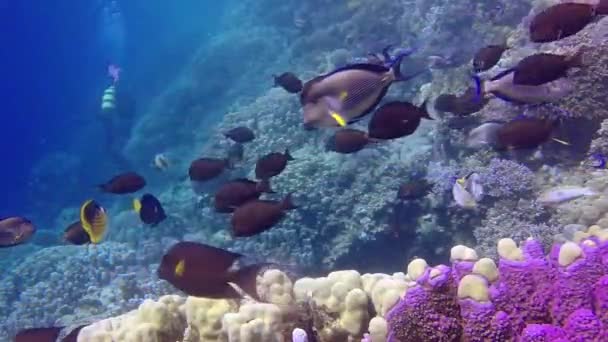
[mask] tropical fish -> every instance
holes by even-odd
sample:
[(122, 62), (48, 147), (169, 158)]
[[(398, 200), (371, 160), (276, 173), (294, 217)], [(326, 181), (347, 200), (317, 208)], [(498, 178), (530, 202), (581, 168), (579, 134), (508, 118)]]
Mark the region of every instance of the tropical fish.
[(82, 245), (92, 243), (89, 234), (84, 229), (82, 225), (80, 220), (77, 221), (71, 224), (64, 230), (63, 240), (71, 244), (78, 245)]
[(116, 109), (116, 86), (112, 85), (107, 88), (104, 91), (102, 98), (101, 110), (106, 113), (115, 109)]
[(507, 123), (497, 122), (488, 122), (483, 124), (471, 131), (467, 139), (467, 144), (471, 147), (476, 147), (485, 144), (489, 144), (500, 150), (509, 149), (532, 149), (537, 147), (551, 139), (565, 145), (569, 145), (569, 143), (563, 141), (552, 137), (555, 123), (548, 119), (542, 119), (522, 117), (511, 121)]
[(142, 189), (146, 184), (145, 178), (134, 172), (127, 172), (116, 176), (104, 184), (99, 185), (99, 187), (103, 192), (115, 194), (128, 194), (136, 192)]
[(326, 150), (337, 152), (337, 153), (348, 154), (357, 152), (365, 148), (370, 141), (367, 133), (359, 130), (345, 128), (347, 129), (338, 130), (335, 134), (330, 137), (326, 145)]
[(243, 144), (254, 140), (255, 136), (254, 132), (250, 129), (246, 127), (241, 126), (232, 129), (224, 133), (224, 136), (234, 141), (234, 142)]
[(35, 234), (36, 230), (32, 222), (25, 218), (21, 217), (10, 217), (8, 218), (4, 218), (0, 220), (0, 248), (11, 247), (25, 243)]
[(282, 87), (285, 90), (290, 93), (298, 93), (302, 91), (303, 85), (302, 81), (294, 74), (290, 72), (286, 72), (277, 76), (273, 74), (274, 81), (274, 85)]
[(166, 219), (166, 215), (161, 203), (156, 197), (150, 194), (144, 194), (139, 200), (135, 199), (133, 202), (133, 207), (135, 212), (138, 213), (140, 218), (143, 223), (151, 225), (156, 225)]
[(493, 145), (497, 143), (497, 131), (506, 123), (502, 122), (486, 122), (471, 130), (467, 137), (466, 143), (468, 147), (475, 148), (480, 147), (486, 145)]
[(159, 154), (155, 155), (154, 159), (152, 163), (152, 167), (156, 168), (158, 170), (162, 171), (166, 171), (169, 169), (170, 165), (169, 159), (163, 154)]
[(272, 190), (268, 181), (264, 180), (257, 182), (246, 179), (236, 179), (222, 185), (215, 195), (214, 200), (214, 205), (217, 212), (226, 213), (232, 212), (238, 207), (249, 201), (259, 198), (262, 193), (274, 193)]
[(226, 250), (195, 242), (179, 242), (171, 247), (163, 257), (158, 269), (158, 276), (172, 284), (173, 286), (191, 296), (211, 298), (230, 298), (234, 299), (242, 297), (231, 284), (236, 285), (254, 299), (259, 300), (256, 288), (256, 282), (257, 274), (268, 264), (255, 264), (235, 269), (236, 262), (244, 257), (240, 254), (231, 252)]
[(433, 185), (423, 179), (419, 180), (415, 180), (402, 184), (399, 188), (397, 195), (397, 199), (402, 200), (415, 200), (424, 197), (432, 191)]
[(243, 237), (254, 236), (271, 228), (279, 222), (285, 215), (286, 211), (298, 208), (292, 202), (290, 194), (281, 201), (257, 200), (249, 201), (235, 210), (231, 219), (232, 236), (237, 237)]
[(480, 181), (480, 177), (477, 173), (473, 172), (464, 177), (457, 179), (454, 183), (452, 190), (453, 197), (456, 203), (461, 207), (467, 209), (471, 209), (476, 207), (478, 202), (483, 199), (484, 191)]
[(522, 85), (537, 86), (554, 81), (566, 76), (568, 69), (574, 67), (579, 67), (583, 66), (583, 49), (579, 49), (579, 51), (573, 55), (569, 56), (546, 53), (539, 53), (524, 58), (514, 67), (513, 83), (517, 85)]
[(400, 65), (403, 58), (412, 52), (408, 51), (397, 55), (390, 67), (366, 63), (350, 65), (312, 79), (305, 84), (300, 97), (304, 112), (304, 127), (309, 128), (336, 127), (343, 126), (357, 121), (373, 110), (386, 94), (389, 87), (394, 81), (405, 81), (419, 74), (419, 72), (411, 76), (403, 76), (400, 71)]
[(426, 102), (419, 107), (407, 102), (390, 102), (380, 107), (374, 114), (368, 124), (369, 137), (375, 139), (395, 139), (407, 136), (413, 134), (418, 127), (422, 118), (433, 120), (428, 113), (426, 109)]
[(284, 153), (274, 152), (266, 155), (262, 157), (257, 161), (255, 169), (256, 179), (268, 179), (275, 176), (279, 175), (283, 171), (287, 165), (288, 161), (294, 160), (290, 154), (287, 148)]
[(55, 342), (59, 336), (63, 327), (52, 327), (50, 328), (34, 328), (22, 330), (17, 333), (14, 340), (16, 342)]
[(189, 176), (190, 180), (194, 181), (201, 182), (207, 181), (217, 177), (223, 173), (227, 168), (231, 168), (231, 165), (228, 159), (206, 158), (199, 158), (191, 163), (189, 170)]
[(459, 116), (466, 116), (480, 111), (489, 101), (489, 99), (485, 98), (478, 99), (475, 88), (468, 88), (462, 95), (458, 96), (451, 94), (441, 94), (435, 99), (434, 108), (439, 111), (444, 112), (449, 112)]
[(509, 69), (499, 74), (489, 81), (483, 81), (477, 76), (473, 77), (476, 83), (476, 97), (479, 98), (486, 94), (491, 94), (503, 100), (514, 103), (523, 104), (540, 104), (554, 102), (560, 100), (569, 94), (574, 90), (574, 86), (572, 82), (566, 78), (561, 78), (552, 82), (537, 86), (521, 85), (514, 84), (514, 69)]
[(502, 56), (502, 54), (509, 48), (505, 43), (500, 45), (490, 45), (482, 48), (474, 55), (473, 62), (473, 67), (475, 72), (480, 72), (485, 71), (490, 69), (498, 63)]
[(540, 195), (536, 201), (544, 205), (553, 205), (565, 202), (586, 196), (593, 196), (598, 194), (591, 189), (587, 187), (573, 186), (559, 186), (543, 191)]
[(80, 221), (83, 228), (90, 237), (91, 243), (96, 244), (100, 243), (107, 229), (107, 215), (105, 209), (96, 202), (92, 200), (88, 200), (81, 206), (80, 213)]
[(599, 0), (599, 4), (567, 3), (562, 3), (549, 7), (535, 16), (532, 20), (529, 27), (530, 39), (534, 42), (540, 43), (556, 41), (575, 34), (582, 30), (587, 24), (591, 23), (596, 15), (603, 15), (608, 14), (608, 1), (604, 0)]

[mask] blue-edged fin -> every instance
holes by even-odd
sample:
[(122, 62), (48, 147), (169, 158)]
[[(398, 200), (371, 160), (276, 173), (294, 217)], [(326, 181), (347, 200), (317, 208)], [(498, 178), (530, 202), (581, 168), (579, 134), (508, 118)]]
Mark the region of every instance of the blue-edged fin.
[(474, 82), (475, 95), (473, 99), (474, 102), (481, 102), (482, 98), (482, 90), (483, 82), (480, 77), (476, 74), (472, 74), (472, 79)]

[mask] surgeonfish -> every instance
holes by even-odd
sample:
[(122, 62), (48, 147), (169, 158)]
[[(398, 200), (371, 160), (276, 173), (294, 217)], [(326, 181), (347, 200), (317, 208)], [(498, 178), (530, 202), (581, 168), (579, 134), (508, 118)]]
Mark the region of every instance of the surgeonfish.
[(419, 74), (419, 73), (409, 76), (403, 76), (400, 71), (401, 60), (412, 52), (408, 51), (396, 56), (390, 67), (380, 65), (365, 63), (349, 65), (312, 79), (305, 84), (300, 96), (300, 101), (303, 107), (303, 121), (305, 129), (345, 126), (357, 121), (373, 110), (386, 94), (391, 84), (397, 81), (405, 81)]
[(582, 197), (587, 196), (593, 196), (598, 194), (590, 188), (586, 187), (574, 186), (559, 186), (544, 191), (538, 196), (537, 202), (544, 205), (555, 205)]
[(489, 94), (506, 101), (521, 104), (540, 104), (554, 102), (560, 100), (569, 94), (574, 90), (574, 85), (569, 79), (563, 78), (544, 84), (538, 86), (520, 85), (514, 84), (514, 69), (509, 69), (499, 74), (490, 80), (486, 81), (482, 81), (478, 76), (474, 76), (476, 84), (476, 93), (479, 98)]
[(71, 244), (78, 245), (83, 245), (91, 243), (90, 235), (84, 229), (82, 225), (80, 219), (67, 227), (64, 232), (63, 236), (63, 240)]
[(343, 154), (348, 154), (357, 152), (361, 150), (367, 146), (371, 141), (366, 132), (355, 129), (346, 128), (337, 131), (329, 138), (326, 147), (327, 150), (332, 151)]
[(99, 185), (99, 187), (103, 192), (115, 194), (128, 194), (136, 192), (142, 189), (146, 184), (145, 178), (134, 172), (127, 172), (118, 175), (114, 177), (107, 182), (103, 184)]
[(457, 179), (454, 183), (452, 190), (453, 197), (456, 203), (461, 207), (467, 209), (472, 209), (476, 207), (478, 202), (482, 200), (484, 194), (483, 187), (480, 182), (480, 178), (478, 174), (473, 172), (464, 177)]
[(63, 327), (52, 327), (48, 328), (32, 328), (19, 331), (16, 335), (14, 341), (17, 342), (56, 342)]
[(189, 176), (190, 180), (198, 182), (202, 182), (210, 180), (217, 177), (223, 173), (227, 169), (233, 167), (228, 159), (208, 158), (199, 158), (191, 163), (189, 170)]
[(258, 159), (255, 168), (255, 174), (257, 179), (265, 180), (278, 175), (286, 168), (288, 161), (294, 160), (287, 149), (286, 149), (284, 153), (274, 152), (268, 154)]
[(288, 92), (293, 94), (298, 93), (303, 89), (303, 84), (301, 80), (294, 74), (290, 72), (286, 72), (279, 75), (273, 75), (274, 81), (274, 86), (279, 86)]
[(16, 246), (27, 242), (36, 232), (36, 228), (30, 220), (22, 217), (11, 217), (7, 218), (0, 219), (0, 248)]
[(273, 193), (273, 192), (268, 181), (264, 180), (257, 182), (247, 179), (236, 179), (222, 185), (216, 193), (214, 197), (214, 207), (217, 212), (226, 213), (231, 213), (238, 207), (249, 201), (259, 198), (262, 193)]
[(498, 63), (502, 56), (502, 54), (509, 48), (505, 43), (500, 45), (489, 45), (484, 47), (477, 51), (473, 58), (473, 67), (475, 72), (480, 72), (485, 71), (490, 69)]
[(140, 218), (143, 223), (154, 226), (166, 219), (166, 215), (161, 203), (156, 197), (150, 194), (145, 194), (139, 199), (135, 199), (133, 202), (133, 207), (135, 212), (138, 213)]
[(241, 126), (229, 130), (229, 131), (223, 133), (224, 136), (228, 138), (237, 143), (241, 144), (253, 141), (255, 139), (255, 135), (253, 131), (247, 127)]
[(426, 109), (426, 101), (419, 107), (407, 102), (402, 102), (397, 101), (383, 104), (373, 115), (368, 124), (368, 134), (370, 138), (377, 139), (395, 139), (407, 136), (413, 134), (419, 126), (422, 118), (429, 120), (433, 120)]
[(258, 273), (269, 264), (255, 264), (242, 267), (236, 267), (236, 262), (243, 259), (243, 255), (200, 243), (183, 241), (177, 243), (171, 247), (163, 257), (158, 269), (158, 276), (172, 284), (173, 286), (191, 296), (211, 298), (237, 299), (242, 297), (231, 284), (236, 285), (254, 299), (259, 300), (256, 287), (256, 280)]
[(256, 235), (270, 229), (285, 217), (286, 211), (298, 208), (293, 203), (291, 199), (291, 195), (287, 195), (282, 201), (258, 200), (252, 200), (239, 207), (235, 210), (231, 219), (231, 232), (233, 237), (247, 237)]
[(80, 213), (80, 221), (83, 228), (89, 236), (91, 243), (96, 244), (101, 242), (107, 229), (107, 215), (105, 209), (93, 200), (88, 200), (81, 206)]
[(514, 67), (513, 80), (513, 84), (520, 85), (539, 86), (559, 79), (566, 76), (569, 69), (573, 67), (584, 67), (583, 54), (584, 49), (580, 48), (574, 55), (561, 55), (546, 53), (539, 53), (524, 58)]
[(566, 146), (570, 144), (557, 138), (552, 138), (552, 134), (556, 123), (548, 119), (529, 118), (524, 117), (518, 118), (506, 123), (502, 122), (488, 122), (481, 125), (471, 131), (467, 139), (467, 145), (470, 147), (478, 147), (485, 144), (490, 145), (499, 150), (533, 149), (538, 147), (549, 140), (553, 140)]
[(546, 9), (535, 16), (532, 20), (529, 26), (530, 38), (532, 42), (542, 43), (555, 41), (575, 34), (582, 30), (584, 27), (593, 21), (596, 15), (604, 15), (608, 14), (608, 0), (598, 0), (597, 4), (573, 3), (560, 3)]
[(444, 112), (449, 112), (459, 116), (466, 116), (477, 112), (484, 108), (484, 106), (488, 103), (489, 99), (483, 97), (479, 99), (476, 93), (476, 88), (470, 87), (463, 94), (458, 96), (453, 94), (441, 94), (435, 99), (434, 106), (437, 111)]

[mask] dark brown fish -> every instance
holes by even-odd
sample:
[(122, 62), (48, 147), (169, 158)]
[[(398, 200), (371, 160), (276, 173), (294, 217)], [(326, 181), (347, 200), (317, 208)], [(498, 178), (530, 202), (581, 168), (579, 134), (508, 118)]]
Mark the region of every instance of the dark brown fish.
[(436, 98), (434, 106), (436, 110), (443, 112), (449, 112), (459, 116), (466, 116), (478, 112), (488, 103), (489, 99), (483, 97), (478, 99), (475, 92), (475, 88), (468, 88), (462, 95), (458, 96), (451, 94), (443, 94)]
[(357, 152), (363, 149), (370, 141), (366, 132), (354, 129), (343, 129), (338, 131), (330, 138), (326, 147), (328, 150), (344, 154), (348, 154)]
[(292, 202), (290, 194), (282, 201), (252, 200), (239, 207), (235, 210), (231, 220), (232, 234), (235, 237), (243, 237), (254, 236), (271, 228), (279, 222), (285, 216), (286, 211), (298, 208)]
[(475, 55), (473, 59), (473, 65), (475, 72), (480, 72), (485, 71), (490, 69), (497, 64), (505, 50), (509, 48), (504, 44), (502, 45), (490, 45), (480, 49)]
[(83, 227), (79, 219), (79, 221), (73, 223), (66, 228), (64, 232), (63, 238), (66, 242), (77, 245), (82, 245), (91, 243), (90, 237)]
[(426, 101), (420, 108), (408, 102), (390, 102), (379, 108), (374, 114), (368, 125), (368, 134), (370, 138), (379, 139), (396, 139), (413, 134), (418, 127), (422, 118), (433, 120), (426, 110)]
[(561, 3), (548, 8), (535, 16), (532, 20), (529, 28), (531, 41), (539, 43), (556, 41), (575, 34), (582, 30), (587, 24), (591, 23), (596, 14), (608, 14), (607, 0), (601, 0), (600, 4), (596, 6), (595, 5), (578, 3)]
[(559, 55), (547, 53), (539, 53), (526, 57), (520, 61), (514, 69), (513, 84), (536, 86), (551, 82), (566, 76), (568, 69), (574, 67), (579, 67), (583, 66), (583, 52), (582, 49), (573, 55), (569, 56)]
[(214, 200), (215, 208), (217, 212), (226, 213), (231, 213), (238, 207), (249, 201), (259, 198), (262, 193), (273, 193), (273, 192), (268, 181), (264, 180), (257, 182), (246, 179), (236, 179), (222, 185), (215, 195)]
[(247, 127), (240, 126), (242, 127), (237, 127), (230, 130), (224, 133), (224, 137), (225, 136), (230, 139), (237, 143), (246, 143), (254, 140), (255, 139), (255, 135), (253, 131)]
[(19, 331), (15, 337), (14, 342), (56, 342), (57, 338), (58, 338), (60, 333), (63, 328), (61, 327), (52, 327), (50, 328), (35, 328), (27, 329)]
[(134, 210), (138, 213), (140, 218), (143, 223), (154, 226), (166, 219), (166, 215), (163, 207), (159, 200), (154, 196), (150, 194), (144, 194), (140, 200), (134, 200), (133, 207), (134, 205)]
[(273, 152), (262, 157), (257, 161), (255, 169), (256, 179), (268, 179), (275, 176), (279, 175), (283, 171), (287, 165), (288, 161), (294, 160), (290, 154), (287, 148), (284, 153)]
[(190, 180), (195, 181), (201, 182), (210, 180), (217, 177), (223, 173), (225, 169), (230, 168), (230, 164), (227, 159), (207, 158), (199, 158), (191, 163), (189, 170), (189, 174)]
[(146, 184), (145, 178), (134, 172), (127, 172), (114, 177), (106, 183), (98, 186), (103, 192), (115, 194), (128, 194), (136, 192), (142, 189)]
[(179, 242), (171, 247), (163, 257), (158, 269), (159, 278), (166, 280), (180, 290), (192, 296), (211, 298), (241, 298), (241, 295), (228, 283), (234, 283), (249, 295), (259, 300), (256, 288), (256, 279), (258, 272), (267, 264), (255, 264), (233, 270), (235, 262), (243, 257), (241, 254), (231, 252), (226, 250), (195, 242)]
[(544, 119), (528, 118), (522, 118), (511, 121), (505, 124), (497, 130), (496, 134), (497, 146), (500, 149), (529, 149), (536, 148), (550, 139), (553, 131), (554, 126), (552, 121)]
[(290, 93), (298, 93), (303, 89), (303, 84), (301, 80), (294, 74), (290, 72), (286, 72), (277, 76), (273, 74), (274, 82), (275, 86), (279, 86), (281, 87)]
[(433, 185), (429, 183), (425, 180), (418, 180), (416, 181), (411, 181), (401, 185), (398, 191), (397, 198), (401, 200), (413, 200), (421, 198), (425, 196), (431, 192)]
[(36, 230), (32, 222), (27, 219), (20, 217), (10, 217), (0, 220), (0, 248), (16, 246), (25, 243), (35, 234)]
[(456, 99), (457, 101), (457, 96), (453, 94), (441, 94), (435, 99), (434, 106), (435, 110), (442, 112), (452, 112)]

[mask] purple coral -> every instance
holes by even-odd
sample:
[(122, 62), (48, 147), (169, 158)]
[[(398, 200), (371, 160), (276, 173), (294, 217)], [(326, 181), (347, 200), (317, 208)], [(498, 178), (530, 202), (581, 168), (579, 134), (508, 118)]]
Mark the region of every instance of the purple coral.
[[(492, 282), (479, 274), (465, 274), (471, 268), (458, 266), (459, 261), (455, 261), (450, 269), (446, 266), (434, 267), (436, 277), (430, 277), (430, 267), (417, 281), (417, 285), (409, 289), (401, 301), (386, 315), (389, 326), (389, 341), (456, 341), (462, 338), (468, 341), (519, 341), (523, 342), (554, 341), (608, 341), (608, 241), (603, 242), (595, 237), (577, 244), (571, 243), (555, 245), (549, 255), (544, 255), (541, 243), (533, 239), (524, 242), (517, 253), (501, 258), (498, 264), (498, 278), (494, 277)], [(451, 274), (456, 270), (460, 271), (458, 276)], [(469, 291), (477, 295), (468, 295)]]

